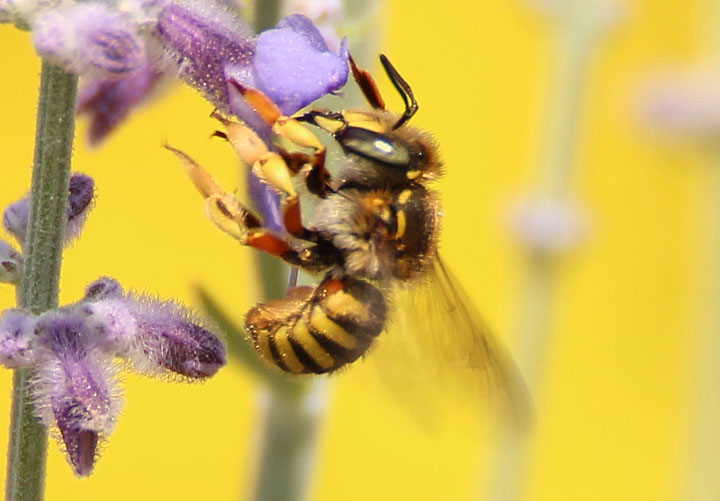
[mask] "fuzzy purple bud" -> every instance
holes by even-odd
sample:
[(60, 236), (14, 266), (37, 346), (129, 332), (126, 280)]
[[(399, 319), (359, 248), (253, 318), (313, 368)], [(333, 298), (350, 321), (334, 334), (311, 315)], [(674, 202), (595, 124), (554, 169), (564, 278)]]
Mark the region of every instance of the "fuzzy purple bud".
[(33, 40), (37, 51), (40, 55), (70, 71), (79, 74), (99, 73), (110, 76), (122, 76), (137, 70), (144, 61), (144, 45), (142, 39), (137, 35), (135, 26), (126, 18), (114, 10), (100, 3), (80, 3), (66, 8), (49, 11), (37, 18), (32, 24)]
[(77, 114), (89, 114), (90, 125), (88, 132), (89, 141), (91, 145), (99, 145), (115, 127), (123, 121), (136, 107), (150, 98), (165, 79), (166, 74), (147, 62), (137, 70), (122, 78), (95, 78), (89, 77), (82, 84), (78, 92), (77, 105)]
[(69, 181), (69, 192), (67, 212), (67, 221), (65, 229), (64, 242), (66, 244), (79, 236), (83, 228), (86, 219), (92, 205), (94, 194), (94, 182), (92, 178), (84, 174), (77, 173), (72, 175)]
[(74, 309), (52, 311), (42, 315), (37, 322), (36, 331), (42, 350), (39, 356), (45, 361), (38, 367), (34, 393), (36, 406), (48, 425), (56, 424), (64, 443), (69, 461), (78, 477), (90, 474), (95, 463), (98, 440), (112, 431), (121, 403), (115, 387), (114, 368), (110, 359), (98, 349), (87, 328), (83, 317), (77, 314)]
[[(64, 244), (68, 244), (81, 233), (84, 223), (92, 205), (94, 193), (94, 180), (85, 174), (76, 173), (71, 176), (69, 183), (67, 217)], [(26, 238), (30, 205), (28, 195), (9, 205), (3, 213), (3, 225), (6, 230), (13, 235), (22, 247)]]
[(8, 243), (0, 239), (0, 282), (9, 283), (18, 283), (19, 281), (23, 263), (23, 256), (19, 253)]
[(225, 364), (225, 347), (219, 339), (190, 316), (189, 312), (175, 303), (163, 302), (147, 297), (142, 297), (137, 300), (135, 311), (137, 323), (137, 354), (131, 358), (138, 368), (151, 371), (163, 368), (190, 378), (206, 378), (215, 374), (219, 368)]
[(181, 68), (181, 76), (198, 89), (202, 91), (207, 99), (220, 109), (227, 113), (229, 100), (225, 69), (226, 65), (250, 66), (254, 53), (254, 44), (250, 41), (251, 33), (242, 20), (230, 11), (209, 3), (196, 2), (185, 5), (171, 4), (160, 11), (156, 28), (156, 36), (162, 45)]
[(0, 316), (0, 363), (6, 367), (10, 368), (27, 367), (33, 360), (33, 355), (32, 346), (34, 338), (34, 332), (37, 321), (36, 316), (26, 311), (19, 309), (10, 309), (4, 311)]
[(97, 301), (105, 299), (114, 299), (121, 298), (124, 294), (123, 288), (117, 280), (109, 277), (102, 277), (92, 282), (86, 287), (83, 301)]
[(20, 245), (24, 245), (26, 236), (29, 217), (29, 208), (30, 206), (29, 199), (27, 196), (7, 206), (3, 214), (3, 226), (7, 232), (14, 236)]

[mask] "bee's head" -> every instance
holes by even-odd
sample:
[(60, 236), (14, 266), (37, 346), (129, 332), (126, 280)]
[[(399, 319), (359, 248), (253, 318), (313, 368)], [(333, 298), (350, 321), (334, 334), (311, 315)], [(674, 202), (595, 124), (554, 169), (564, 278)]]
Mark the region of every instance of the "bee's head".
[(400, 181), (417, 180), (431, 180), (439, 177), (441, 164), (439, 160), (435, 142), (430, 134), (404, 123), (394, 128), (403, 119), (395, 114), (382, 110), (360, 109), (340, 112), (341, 113), (312, 112), (302, 118), (330, 132), (348, 155), (356, 155), (377, 165), (385, 174)]

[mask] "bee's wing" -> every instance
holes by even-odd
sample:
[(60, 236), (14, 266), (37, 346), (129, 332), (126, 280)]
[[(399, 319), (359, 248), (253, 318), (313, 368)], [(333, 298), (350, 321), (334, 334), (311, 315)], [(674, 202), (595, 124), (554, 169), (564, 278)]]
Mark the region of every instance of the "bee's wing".
[(500, 410), (506, 413), (513, 425), (523, 427), (529, 424), (532, 414), (531, 400), (526, 386), (515, 363), (503, 345), (493, 336), (480, 315), (475, 309), (457, 280), (438, 256), (429, 275), (417, 286), (398, 289), (393, 295), (393, 315), (389, 330), (379, 337), (377, 350), (370, 356), (377, 358), (378, 368), (391, 391), (427, 417), (433, 414), (438, 403), (437, 394), (461, 402), (481, 399), (499, 403)]

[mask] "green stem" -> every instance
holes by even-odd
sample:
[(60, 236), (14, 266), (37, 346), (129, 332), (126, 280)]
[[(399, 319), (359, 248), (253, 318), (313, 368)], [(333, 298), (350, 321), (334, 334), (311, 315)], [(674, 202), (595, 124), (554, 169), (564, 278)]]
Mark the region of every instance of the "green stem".
[[(58, 306), (58, 287), (67, 203), (70, 166), (74, 128), (74, 116), (77, 81), (75, 76), (47, 63), (43, 63), (38, 107), (29, 222), (25, 247), (25, 263), (20, 287), (19, 306), (37, 314)], [(43, 498), (47, 441), (47, 432), (42, 423), (36, 418), (28, 389), (33, 376), (31, 370), (16, 370), (14, 376), (6, 490), (6, 500), (38, 500)]]
[(276, 25), (280, 18), (282, 5), (282, 0), (260, 0), (256, 2), (254, 23), (253, 23), (255, 31), (259, 33)]

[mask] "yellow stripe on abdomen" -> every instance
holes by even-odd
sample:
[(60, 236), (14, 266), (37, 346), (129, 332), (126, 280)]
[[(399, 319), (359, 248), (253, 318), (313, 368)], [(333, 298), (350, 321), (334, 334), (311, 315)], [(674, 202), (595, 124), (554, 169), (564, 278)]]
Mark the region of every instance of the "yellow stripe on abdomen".
[(289, 332), (288, 327), (282, 326), (274, 334), (275, 347), (288, 371), (294, 373), (301, 373), (307, 370), (303, 363), (299, 360), (289, 340)]
[(319, 366), (324, 369), (328, 369), (335, 365), (335, 360), (315, 339), (309, 331), (302, 319), (300, 319), (293, 328), (292, 333), (292, 337), (315, 362)]
[(349, 333), (342, 327), (327, 316), (320, 306), (316, 305), (312, 311), (310, 319), (310, 325), (313, 329), (347, 350), (355, 350), (358, 345), (356, 337)]

